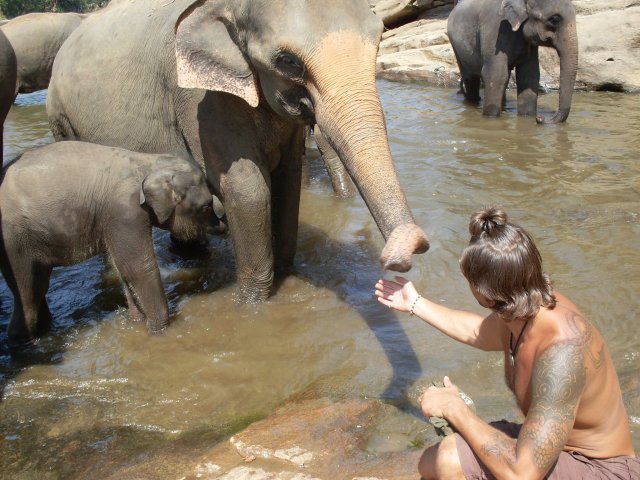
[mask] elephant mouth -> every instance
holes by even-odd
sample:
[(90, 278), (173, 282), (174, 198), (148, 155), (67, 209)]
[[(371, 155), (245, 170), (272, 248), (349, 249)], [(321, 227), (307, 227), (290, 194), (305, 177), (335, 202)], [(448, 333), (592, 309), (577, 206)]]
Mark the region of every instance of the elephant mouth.
[(297, 87), (276, 94), (276, 99), (278, 103), (289, 116), (306, 124), (315, 123), (315, 108), (313, 103), (307, 90), (302, 87)]

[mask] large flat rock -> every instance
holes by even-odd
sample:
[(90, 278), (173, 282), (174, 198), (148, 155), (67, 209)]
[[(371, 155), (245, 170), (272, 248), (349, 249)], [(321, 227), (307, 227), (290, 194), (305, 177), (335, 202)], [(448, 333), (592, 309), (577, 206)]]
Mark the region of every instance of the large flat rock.
[(396, 431), (398, 423), (405, 425), (405, 431), (414, 431), (414, 436), (420, 437), (422, 430), (429, 428), (425, 423), (399, 411), (395, 407), (378, 401), (366, 400), (356, 400), (336, 402), (326, 399), (316, 399), (289, 403), (265, 419), (254, 423), (225, 442), (221, 443), (194, 463), (192, 469), (183, 476), (181, 480), (242, 480), (246, 479), (257, 480), (418, 480), (417, 463), (422, 449), (409, 444), (405, 435), (394, 439), (393, 434), (385, 430), (385, 425), (392, 420)]

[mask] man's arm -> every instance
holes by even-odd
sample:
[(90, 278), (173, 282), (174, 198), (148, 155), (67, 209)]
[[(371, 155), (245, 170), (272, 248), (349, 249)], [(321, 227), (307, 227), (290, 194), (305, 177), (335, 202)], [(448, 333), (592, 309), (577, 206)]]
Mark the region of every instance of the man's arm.
[(384, 279), (377, 281), (375, 294), (379, 302), (389, 307), (400, 311), (412, 313), (427, 323), (453, 339), (485, 351), (501, 351), (505, 348), (503, 342), (504, 323), (494, 313), (486, 317), (470, 312), (453, 309), (440, 305), (420, 296), (411, 282), (402, 277), (396, 276), (395, 281)]
[(584, 364), (584, 355), (585, 347), (584, 336), (590, 334), (587, 332), (579, 338), (553, 344), (544, 350), (536, 360), (532, 374), (532, 402), (517, 440), (513, 439), (489, 426), (468, 409), (456, 408), (447, 418), (465, 439), (479, 458), (498, 479), (542, 479), (553, 465), (562, 451), (573, 425), (578, 403), (586, 384), (586, 372)]

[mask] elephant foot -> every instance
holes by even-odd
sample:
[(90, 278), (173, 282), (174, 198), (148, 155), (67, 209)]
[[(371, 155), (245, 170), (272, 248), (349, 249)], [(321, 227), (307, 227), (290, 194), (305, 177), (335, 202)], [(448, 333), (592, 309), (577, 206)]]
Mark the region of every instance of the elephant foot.
[(256, 304), (261, 303), (267, 300), (271, 293), (273, 282), (273, 274), (269, 276), (268, 281), (262, 281), (260, 282), (255, 279), (245, 280), (239, 280), (239, 299), (238, 297), (239, 302), (247, 304)]
[(7, 344), (9, 353), (14, 360), (28, 360), (30, 361), (37, 357), (42, 357), (43, 353), (40, 348), (38, 348), (38, 338), (22, 339), (14, 339), (8, 338)]
[(395, 228), (389, 236), (380, 258), (381, 265), (383, 270), (391, 270), (401, 272), (406, 272), (412, 268), (411, 257), (414, 253), (419, 254), (426, 252), (429, 248), (429, 240), (423, 231), (416, 224), (404, 224)]
[(168, 324), (164, 324), (166, 325), (148, 325), (148, 331), (150, 335), (154, 336), (163, 334), (167, 329), (168, 328)]

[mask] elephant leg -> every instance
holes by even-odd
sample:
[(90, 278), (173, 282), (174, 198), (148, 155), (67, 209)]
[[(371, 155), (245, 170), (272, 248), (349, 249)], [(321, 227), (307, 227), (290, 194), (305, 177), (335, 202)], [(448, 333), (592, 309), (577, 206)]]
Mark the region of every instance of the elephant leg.
[(168, 325), (168, 306), (153, 247), (151, 232), (151, 227), (141, 229), (139, 225), (119, 225), (114, 228), (119, 230), (108, 236), (107, 245), (107, 250), (115, 267), (118, 271), (124, 285), (125, 293), (129, 306), (134, 305), (134, 309), (129, 311), (131, 318), (135, 320), (136, 318), (145, 319), (150, 333), (161, 333)]
[(482, 78), (484, 86), (483, 115), (496, 117), (500, 115), (503, 105), (503, 101), (505, 97), (505, 93), (509, 78), (509, 71), (506, 56), (501, 55), (492, 58), (484, 63), (482, 69)]
[(124, 291), (127, 302), (129, 313), (130, 319), (135, 322), (141, 322), (145, 320), (144, 316), (140, 310), (137, 305), (132, 291), (128, 284), (124, 282)]
[(466, 102), (476, 105), (480, 102), (480, 86), (481, 80), (480, 76), (474, 75), (470, 76), (466, 76), (462, 77), (462, 82), (464, 86), (463, 91)]
[[(242, 300), (248, 302), (258, 302), (266, 300), (271, 292), (273, 281), (274, 259), (272, 247), (272, 216), (270, 174), (263, 165), (245, 157), (234, 161), (225, 173), (221, 174), (220, 181), (221, 189), (225, 202), (225, 209), (235, 253), (238, 286)], [(297, 184), (288, 185), (293, 190), (299, 190), (299, 179)], [(293, 175), (292, 170), (284, 174)], [(298, 157), (298, 165), (302, 157)]]
[(271, 175), (272, 194), (272, 220), (274, 263), (274, 271), (278, 274), (284, 274), (291, 270), (296, 251), (297, 243), (302, 170), (301, 157), (304, 148), (304, 143), (300, 141), (301, 136), (297, 128), (289, 142), (281, 150), (281, 159), (278, 166)]
[(355, 196), (355, 188), (345, 167), (335, 150), (329, 144), (322, 133), (319, 127), (315, 127), (314, 132), (316, 144), (321, 154), (329, 176), (331, 180), (334, 192), (341, 198), (350, 198)]
[(536, 116), (537, 112), (537, 107), (538, 91), (540, 78), (540, 74), (537, 50), (531, 53), (529, 59), (516, 67), (517, 101), (517, 107), (518, 115), (531, 116)]
[(7, 283), (13, 294), (14, 300), (13, 310), (8, 329), (8, 340), (10, 345), (17, 347), (28, 344), (48, 330), (51, 324), (51, 315), (45, 297), (49, 287), (49, 283), (52, 267), (40, 264), (21, 254), (21, 258), (11, 262), (12, 272), (18, 273), (15, 277), (11, 275), (5, 275)]

